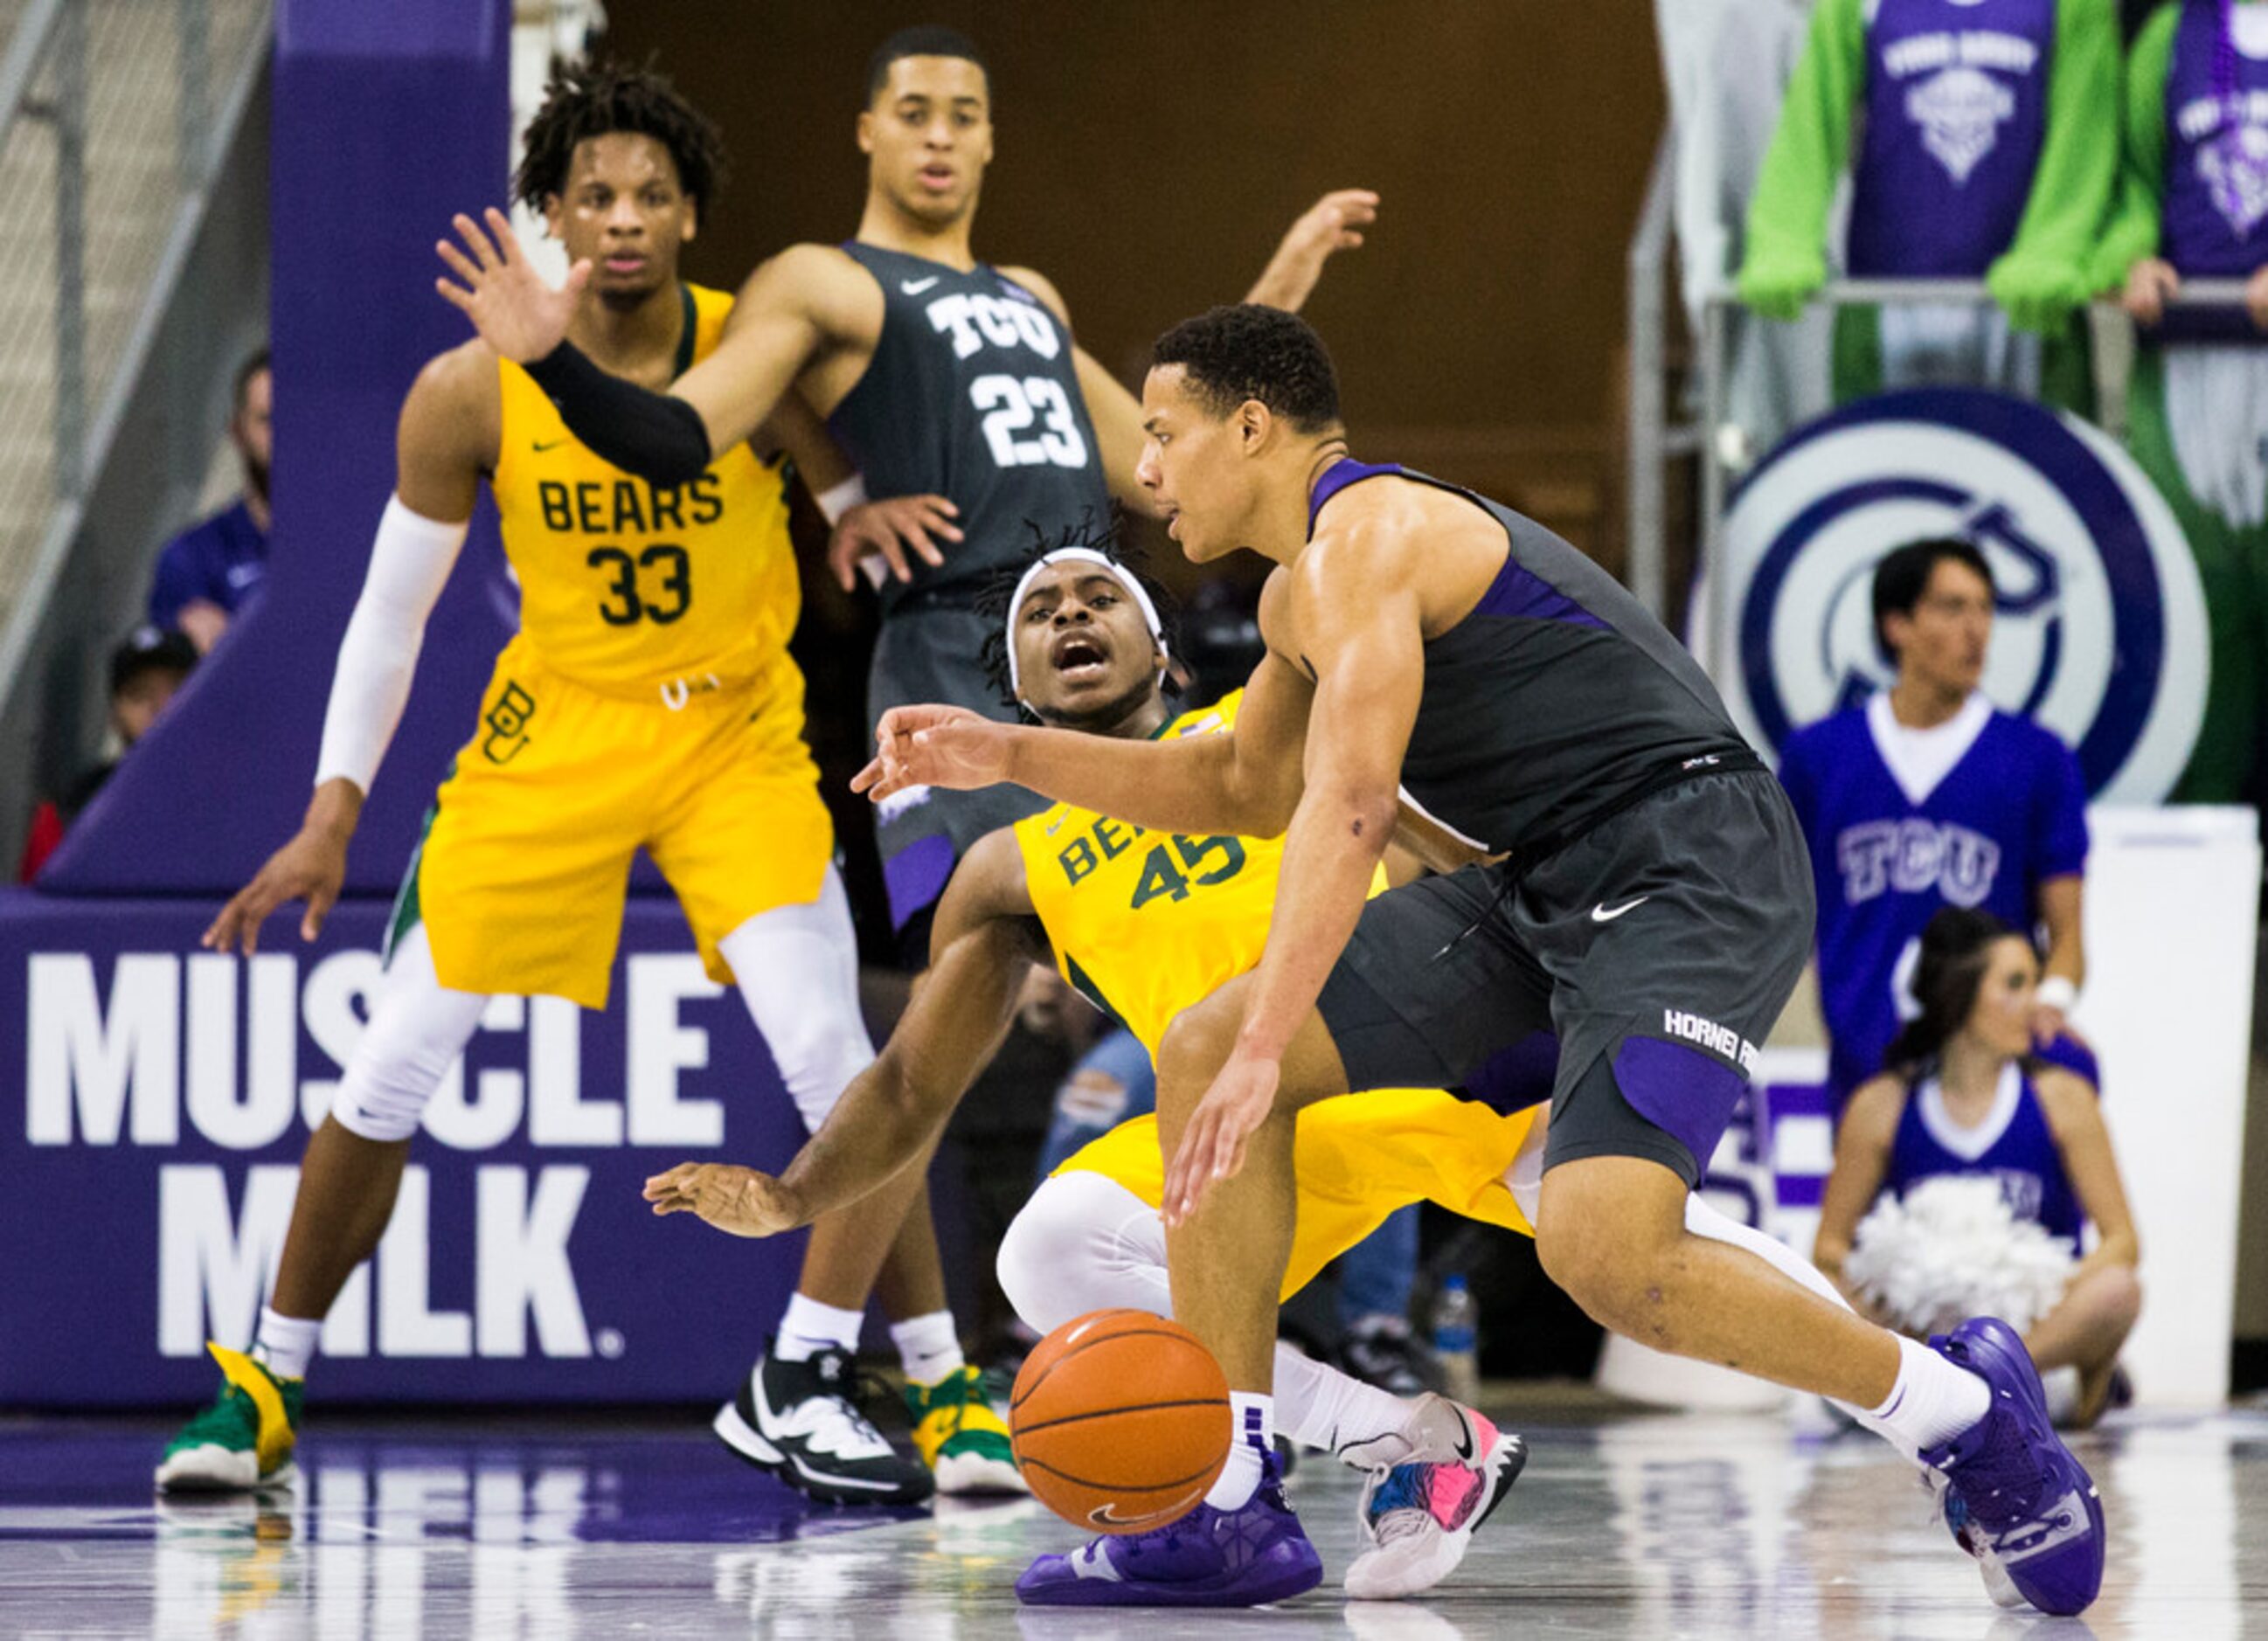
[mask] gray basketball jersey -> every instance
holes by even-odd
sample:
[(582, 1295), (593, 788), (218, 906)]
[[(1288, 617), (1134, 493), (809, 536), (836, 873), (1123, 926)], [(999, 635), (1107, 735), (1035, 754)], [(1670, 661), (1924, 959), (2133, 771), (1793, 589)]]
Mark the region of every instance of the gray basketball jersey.
[(943, 544), (946, 563), (934, 569), (912, 560), (913, 582), (885, 581), (880, 592), (885, 614), (910, 595), (971, 593), (996, 570), (1027, 554), (1036, 530), (1052, 541), (1087, 519), (1101, 526), (1110, 506), (1099, 450), (1075, 373), (1071, 337), (1039, 298), (986, 264), (966, 273), (935, 261), (851, 241), (842, 247), (877, 278), (886, 298), (885, 318), (872, 363), (829, 418), (830, 428), (858, 468), (872, 497), (937, 492), (955, 503), (965, 541)]
[(1502, 526), (1508, 538), (1506, 564), (1479, 603), (1459, 624), (1425, 644), (1423, 695), (1401, 775), (1405, 793), (1438, 819), (1487, 849), (1535, 850), (1581, 832), (1592, 820), (1689, 762), (1697, 769), (1752, 756), (1701, 667), (1627, 591), (1579, 550), (1531, 519), (1458, 487), (1399, 467), (1343, 460), (1321, 475), (1311, 495), (1310, 525), (1329, 497), (1353, 482), (1388, 475), (1432, 485), (1474, 502)]

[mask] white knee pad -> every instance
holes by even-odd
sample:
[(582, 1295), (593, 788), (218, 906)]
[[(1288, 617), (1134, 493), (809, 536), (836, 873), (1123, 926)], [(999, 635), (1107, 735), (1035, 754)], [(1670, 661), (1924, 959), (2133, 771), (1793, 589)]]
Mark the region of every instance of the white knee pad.
[(329, 1113), (346, 1130), (372, 1142), (394, 1142), (409, 1138), (417, 1129), (427, 1103), (475, 1028), (489, 1000), (484, 995), (445, 990), (438, 981), (425, 931), (422, 924), (410, 929), (397, 944), (385, 973), (369, 1022), (343, 1071)]
[(803, 905), (777, 908), (751, 918), (718, 942), (753, 1019), (808, 1130), (818, 1131), (847, 1085), (875, 1056), (859, 1008), (857, 947), (846, 894), (830, 865), (817, 900)]
[(1123, 1307), (1171, 1315), (1163, 1225), (1159, 1212), (1117, 1182), (1098, 1174), (1074, 1170), (1046, 1180), (1012, 1221), (1000, 1246), (996, 1269), (1002, 1290), (1024, 1322), (1043, 1334), (1093, 1310)]

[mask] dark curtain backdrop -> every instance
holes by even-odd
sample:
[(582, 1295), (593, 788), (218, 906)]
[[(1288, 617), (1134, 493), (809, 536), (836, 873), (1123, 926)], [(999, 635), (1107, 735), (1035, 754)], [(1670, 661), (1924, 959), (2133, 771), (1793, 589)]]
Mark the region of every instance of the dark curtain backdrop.
[(865, 167), (851, 137), (869, 53), (894, 28), (931, 20), (964, 28), (991, 59), (998, 143), (975, 236), (979, 256), (1035, 266), (1060, 285), (1089, 350), (1133, 379), (1155, 334), (1177, 318), (1240, 294), (1292, 216), (1329, 187), (1367, 185), (1385, 196), (1373, 242), (1333, 269), (1308, 310), (1338, 357), (1358, 454), (1401, 459), (1497, 491), (1616, 564), (1615, 442), (1624, 326), (1624, 257), (1665, 112), (1647, 0), (1432, 0), (1403, 5), (1147, 0), (1143, 4), (755, 4), (728, 0), (615, 0), (610, 48), (634, 60), (651, 53), (726, 129), (737, 174), (692, 255), (695, 276), (729, 285), (784, 243), (849, 238), (864, 197)]

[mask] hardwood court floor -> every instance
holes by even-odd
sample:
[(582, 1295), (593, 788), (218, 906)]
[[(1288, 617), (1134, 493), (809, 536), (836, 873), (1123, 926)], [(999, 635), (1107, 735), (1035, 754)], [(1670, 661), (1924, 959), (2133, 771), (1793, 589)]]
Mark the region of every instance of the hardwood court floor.
[(0, 1423), (0, 1636), (313, 1638), (757, 1636), (849, 1641), (1136, 1638), (1181, 1635), (1418, 1641), (1502, 1636), (1867, 1637), (2140, 1636), (2201, 1640), (2268, 1634), (2268, 1412), (2123, 1414), (2081, 1447), (2103, 1491), (2114, 1538), (2104, 1595), (2082, 1623), (1999, 1614), (1931, 1514), (1920, 1485), (1884, 1446), (1859, 1434), (1824, 1439), (1771, 1417), (1618, 1414), (1563, 1400), (1502, 1409), (1532, 1444), (1529, 1467), (1456, 1576), (1418, 1602), (1348, 1603), (1336, 1583), (1355, 1545), (1356, 1476), (1314, 1458), (1292, 1480), (1292, 1497), (1330, 1571), (1323, 1588), (1275, 1609), (1211, 1615), (1020, 1610), (1012, 1581), (1032, 1555), (1071, 1548), (1078, 1535), (1030, 1501), (946, 1502), (932, 1513), (817, 1510), (722, 1452), (696, 1418), (571, 1424), (525, 1417), (313, 1421), (299, 1487), (269, 1501), (177, 1505), (152, 1500), (147, 1480), (165, 1421), (21, 1419)]

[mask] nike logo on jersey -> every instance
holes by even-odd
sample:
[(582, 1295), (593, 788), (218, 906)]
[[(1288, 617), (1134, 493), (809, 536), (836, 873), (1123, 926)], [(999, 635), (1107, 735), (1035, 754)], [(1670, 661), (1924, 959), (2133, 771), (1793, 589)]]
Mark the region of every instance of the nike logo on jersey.
[(902, 281), (901, 288), (903, 292), (910, 296), (919, 295), (939, 283), (941, 276), (931, 276), (917, 281)]
[(1591, 916), (1594, 923), (1603, 924), (1611, 922), (1650, 899), (1650, 895), (1641, 895), (1620, 906), (1610, 908), (1602, 902), (1594, 908)]
[(563, 438), (549, 441), (533, 441), (533, 449), (535, 453), (544, 453), (565, 445), (570, 440)]

